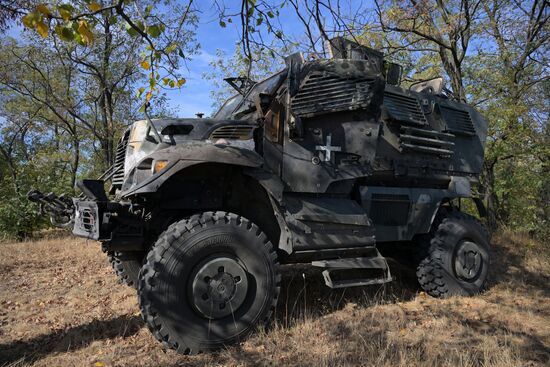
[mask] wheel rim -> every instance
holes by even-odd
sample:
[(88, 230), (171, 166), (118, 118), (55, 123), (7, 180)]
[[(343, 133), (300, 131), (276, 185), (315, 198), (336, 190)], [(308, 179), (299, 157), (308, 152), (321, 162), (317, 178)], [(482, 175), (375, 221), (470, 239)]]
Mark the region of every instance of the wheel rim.
[(229, 315), (237, 310), (243, 303), (246, 297), (248, 290), (248, 281), (245, 269), (234, 259), (227, 257), (219, 257), (208, 261), (198, 268), (193, 278), (192, 287), (192, 299), (194, 307), (202, 316), (211, 319), (218, 319)]
[(469, 241), (462, 241), (459, 246), (456, 253), (454, 265), (455, 265), (455, 271), (458, 277), (467, 281), (473, 281), (478, 277), (481, 271), (483, 263), (482, 255), (479, 247), (476, 243)]

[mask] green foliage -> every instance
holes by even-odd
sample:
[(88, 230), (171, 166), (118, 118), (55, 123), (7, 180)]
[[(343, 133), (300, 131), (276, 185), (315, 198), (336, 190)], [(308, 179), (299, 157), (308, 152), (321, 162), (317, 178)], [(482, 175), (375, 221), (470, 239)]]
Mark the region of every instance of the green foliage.
[(22, 195), (14, 196), (10, 194), (2, 197), (6, 198), (0, 202), (0, 239), (4, 240), (7, 239), (13, 240), (11, 239), (23, 240), (36, 229), (43, 227), (45, 218), (39, 215), (35, 206), (27, 200), (26, 196)]
[[(28, 137), (35, 142), (37, 151), (32, 160), (28, 160), (25, 156), (24, 148), (21, 143), (17, 142), (12, 156), (14, 172), (5, 163), (0, 166), (1, 177), (0, 182), (0, 195), (3, 199), (0, 203), (0, 238), (23, 239), (27, 237), (33, 232), (48, 225), (47, 219), (39, 214), (36, 205), (30, 202), (26, 197), (27, 192), (34, 188), (39, 188), (47, 192), (52, 191), (71, 193), (68, 171), (68, 165), (65, 161), (67, 154), (53, 149), (46, 144), (41, 143), (33, 137)], [(8, 135), (4, 129), (4, 136)]]
[(44, 39), (54, 36), (65, 42), (86, 47), (93, 47), (104, 28), (105, 23), (114, 27), (121, 26), (129, 36), (140, 39), (146, 47), (139, 64), (147, 71), (149, 90), (140, 97), (144, 98), (142, 110), (147, 106), (153, 96), (162, 93), (156, 82), (159, 78), (172, 80), (162, 88), (181, 88), (185, 81), (178, 72), (179, 64), (185, 57), (185, 51), (192, 54), (194, 42), (189, 42), (191, 33), (187, 30), (196, 26), (197, 18), (191, 6), (192, 2), (186, 5), (175, 1), (115, 1), (98, 2), (85, 0), (69, 3), (59, 3), (55, 1), (41, 3), (29, 9), (19, 9), (26, 14), (21, 19), (24, 26), (34, 31)]
[[(142, 104), (134, 92), (142, 85), (150, 85), (150, 70), (144, 70), (140, 65), (147, 46), (129, 35), (124, 28), (112, 22), (107, 13), (95, 19), (89, 35), (85, 32), (86, 25), (79, 20), (59, 21), (53, 33), (49, 33), (46, 38), (38, 37), (32, 32), (25, 32), (20, 39), (1, 39), (0, 45), (0, 194), (3, 199), (0, 203), (0, 237), (22, 238), (48, 224), (47, 219), (37, 214), (38, 206), (25, 198), (30, 189), (73, 195), (75, 181), (81, 178), (98, 177), (112, 164), (118, 137), (130, 123), (142, 117), (138, 110)], [(166, 108), (166, 98), (159, 90), (149, 109), (151, 117), (174, 114)], [(193, 33), (184, 37), (188, 42), (185, 50), (192, 55), (194, 46)], [(56, 8), (60, 12), (77, 12), (77, 7), (66, 4)], [(169, 81), (176, 87), (181, 87), (186, 80), (172, 77)], [(93, 38), (93, 42), (86, 43), (86, 37)], [(150, 32), (153, 36), (157, 31), (154, 27)], [(47, 15), (41, 12), (43, 19)]]
[[(286, 0), (281, 3), (267, 1), (243, 0), (236, 7), (219, 7), (215, 16), (221, 28), (228, 29), (230, 24), (240, 22), (239, 38), (232, 56), (219, 51), (207, 76), (217, 87), (213, 94), (215, 107), (235, 93), (222, 79), (231, 76), (247, 76), (257, 81), (283, 67), (282, 57), (300, 49), (312, 58), (327, 54), (323, 44), (330, 36), (345, 35), (386, 53), (389, 60), (400, 63), (405, 71), (404, 87), (416, 81), (443, 75), (454, 96), (477, 107), (488, 120), (485, 168), (482, 175), (482, 195), (490, 211), (489, 223), (529, 232), (543, 238), (550, 236), (550, 113), (549, 41), (550, 7), (549, 2), (485, 1), (477, 2), (428, 0), (419, 2), (380, 0), (371, 5), (351, 6), (355, 13), (344, 16), (344, 6), (301, 0)], [(0, 205), (0, 234), (20, 235), (41, 224), (40, 220), (28, 211), (28, 204), (22, 199), (26, 188), (37, 187), (45, 190), (70, 191), (76, 177), (96, 175), (110, 164), (117, 135), (150, 103), (150, 115), (166, 116), (162, 89), (183, 87), (187, 80), (177, 72), (181, 61), (197, 52), (198, 46), (195, 37), (198, 10), (192, 2), (150, 0), (96, 1), (83, 0), (71, 2), (51, 1), (21, 9), (17, 13), (26, 28), (33, 30), (24, 45), (3, 39), (0, 49), (0, 122), (4, 124), (0, 133), (0, 192), (6, 199)], [(304, 37), (284, 33), (289, 11), (295, 11), (300, 21), (293, 23), (294, 33), (303, 31)], [(7, 18), (0, 13), (0, 30)], [(106, 104), (107, 95), (117, 103)]]
[(268, 47), (255, 46), (251, 48), (252, 60), (251, 66), (247, 56), (243, 53), (241, 48), (237, 44), (232, 55), (228, 56), (223, 50), (217, 50), (215, 59), (209, 63), (213, 71), (202, 75), (214, 84), (215, 88), (211, 93), (213, 109), (217, 109), (231, 96), (237, 92), (222, 79), (232, 77), (248, 77), (254, 81), (258, 82), (277, 71), (281, 70), (285, 67), (282, 58), (275, 55), (275, 52), (280, 55), (290, 54), (292, 51), (292, 46), (284, 47), (278, 47), (274, 44)]

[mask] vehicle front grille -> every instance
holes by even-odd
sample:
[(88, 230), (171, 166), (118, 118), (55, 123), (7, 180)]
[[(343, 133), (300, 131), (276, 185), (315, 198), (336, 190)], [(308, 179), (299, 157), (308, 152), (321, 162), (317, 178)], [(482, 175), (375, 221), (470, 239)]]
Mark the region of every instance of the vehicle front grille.
[(453, 133), (471, 136), (475, 135), (476, 133), (469, 111), (460, 110), (448, 107), (441, 106), (440, 108), (442, 116), (447, 126), (446, 131), (453, 132)]
[(297, 94), (291, 100), (292, 109), (295, 115), (303, 117), (309, 117), (320, 114), (349, 110), (353, 110), (368, 107), (371, 101), (371, 92), (374, 79), (366, 78), (345, 78), (327, 73), (319, 72), (312, 72), (306, 78)]
[(115, 160), (113, 167), (112, 186), (121, 186), (123, 182), (124, 178), (124, 167), (125, 157), (129, 139), (130, 130), (128, 129), (124, 134), (119, 142), (117, 146)]
[(426, 119), (421, 109), (417, 98), (401, 94), (391, 92), (386, 90), (384, 93), (384, 107), (392, 118), (401, 122), (422, 126), (427, 124)]
[(213, 140), (218, 139), (224, 139), (247, 140), (252, 139), (253, 135), (254, 126), (248, 125), (229, 125), (223, 126), (218, 128), (211, 133), (210, 138)]

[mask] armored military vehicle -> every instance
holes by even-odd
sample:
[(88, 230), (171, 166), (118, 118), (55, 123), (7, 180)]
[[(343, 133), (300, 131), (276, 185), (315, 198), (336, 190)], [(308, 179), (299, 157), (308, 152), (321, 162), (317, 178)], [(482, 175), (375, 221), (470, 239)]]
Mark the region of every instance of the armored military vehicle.
[[(392, 280), (387, 261), (378, 248), (406, 244), (415, 254), (419, 284), (430, 296), (473, 295), (485, 288), (490, 259), (488, 234), (475, 218), (459, 211), (460, 199), (471, 198), (483, 216), (483, 203), (473, 193), (482, 169), (487, 123), (474, 108), (456, 100), (443, 86), (441, 78), (422, 82), (405, 89), (399, 86), (401, 67), (385, 61), (381, 53), (338, 37), (331, 41), (332, 58), (306, 61), (300, 53), (287, 57), (285, 69), (258, 83), (242, 77), (226, 79), (239, 92), (227, 101), (212, 118), (144, 120), (136, 122), (121, 136), (114, 165), (101, 179), (78, 182), (83, 195), (71, 199), (34, 191), (28, 196), (42, 205), (54, 224), (71, 228), (75, 235), (101, 241), (117, 273), (127, 284), (136, 285), (142, 316), (154, 336), (166, 346), (185, 354), (211, 350), (240, 340), (258, 325), (268, 322), (277, 303), (281, 279), (279, 264), (308, 263), (322, 271), (326, 284), (333, 288), (382, 284)], [(109, 180), (110, 188), (105, 193), (104, 182)]]

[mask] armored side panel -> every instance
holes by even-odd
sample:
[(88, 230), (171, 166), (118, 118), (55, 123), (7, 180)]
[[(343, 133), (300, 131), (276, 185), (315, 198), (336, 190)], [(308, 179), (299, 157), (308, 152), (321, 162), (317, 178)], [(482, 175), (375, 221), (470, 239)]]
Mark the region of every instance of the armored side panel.
[(283, 200), (285, 221), (291, 231), (294, 251), (301, 251), (322, 249), (367, 247), (375, 245), (374, 228), (370, 220), (361, 205), (354, 200), (343, 198), (337, 198), (315, 197), (299, 195), (286, 195)]
[(406, 186), (447, 189), (452, 177), (464, 177), (474, 182), (482, 169), (483, 151), (487, 128), (485, 120), (471, 107), (430, 93), (408, 91), (401, 88), (385, 84), (377, 64), (367, 60), (324, 60), (303, 63), (293, 62), (289, 65), (287, 81), (281, 86), (266, 116), (266, 137), (264, 141), (264, 156), (267, 166), (280, 175), (290, 191), (309, 193), (350, 193), (349, 181), (361, 178), (363, 183), (369, 185)]
[[(377, 241), (409, 240), (417, 233), (426, 233), (441, 202), (446, 199), (471, 196), (470, 185), (476, 182), (482, 168), (483, 151), (487, 128), (485, 120), (471, 107), (430, 91), (411, 91), (385, 83), (382, 58), (379, 54), (368, 52), (363, 60), (335, 59), (304, 62), (298, 55), (287, 58), (286, 79), (272, 96), (273, 100), (265, 116), (264, 157), (266, 164), (285, 184), (284, 198), (297, 194), (302, 198), (310, 194), (320, 195), (320, 201), (340, 200), (344, 207), (346, 199), (356, 200), (376, 230)], [(333, 219), (298, 241), (306, 242), (297, 246), (315, 248), (320, 245), (313, 234), (338, 222)], [(295, 214), (290, 209), (289, 226), (301, 233)], [(343, 239), (339, 246), (349, 246), (349, 241)], [(344, 53), (354, 53), (352, 49), (344, 47)], [(341, 199), (335, 199), (333, 195), (341, 195)], [(292, 198), (287, 204), (292, 207)]]
[(322, 193), (341, 190), (330, 186), (337, 182), (367, 176), (371, 173), (371, 165), (375, 156), (380, 123), (377, 121), (382, 101), (384, 81), (377, 69), (370, 62), (363, 60), (324, 60), (297, 66), (295, 70), (291, 70), (289, 78), (295, 78), (299, 81), (297, 90), (289, 91), (289, 103), (292, 115), (287, 116), (287, 129), (284, 135), (284, 158), (282, 164), (282, 177), (292, 192)]
[(382, 113), (382, 129), (376, 155), (374, 183), (390, 184), (397, 180), (404, 184), (413, 185), (413, 179), (419, 187), (437, 187), (446, 188), (452, 176), (462, 176), (475, 181), (482, 168), (484, 143), (487, 131), (486, 122), (474, 109), (464, 104), (431, 94), (406, 91), (398, 87), (386, 85)]

